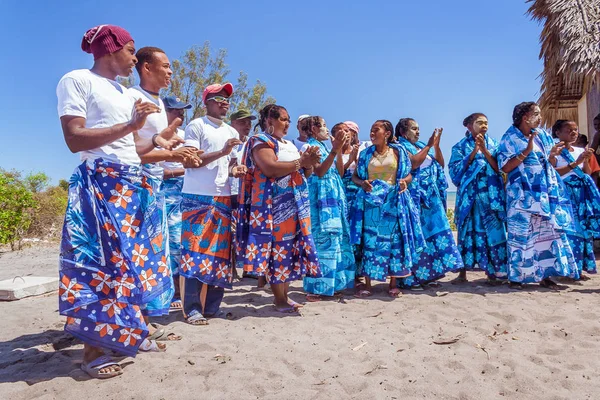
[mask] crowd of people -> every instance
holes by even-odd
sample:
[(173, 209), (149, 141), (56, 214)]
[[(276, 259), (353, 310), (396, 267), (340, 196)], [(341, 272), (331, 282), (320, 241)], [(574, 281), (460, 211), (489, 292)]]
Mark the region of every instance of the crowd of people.
[[(451, 283), (467, 282), (466, 270), (483, 269), (491, 286), (507, 282), (515, 290), (533, 282), (551, 290), (559, 288), (552, 277), (586, 278), (583, 272), (596, 273), (593, 240), (600, 237), (600, 194), (591, 174), (600, 171), (593, 148), (577, 147), (580, 136), (575, 121), (556, 121), (551, 134), (540, 128), (541, 110), (535, 102), (524, 102), (513, 108), (513, 123), (499, 142), (488, 136), (488, 118), (481, 112), (464, 118), (465, 136), (453, 147), (447, 169), (457, 189), (455, 220), (458, 233), (456, 241), (447, 218), (446, 162), (440, 146), (443, 129), (439, 128), (423, 142), (417, 120), (402, 117), (394, 126), (389, 120), (376, 120), (370, 128), (370, 142), (360, 142), (358, 125), (352, 121), (338, 122), (329, 129), (323, 116), (303, 115), (297, 119), (298, 138), (291, 140), (288, 131), (293, 121), (284, 106), (269, 103), (257, 116), (242, 108), (228, 116), (234, 87), (229, 83), (213, 83), (204, 89), (202, 99), (207, 114), (180, 128), (190, 105), (173, 96), (161, 98), (158, 93), (169, 86), (172, 73), (167, 55), (157, 47), (135, 49), (133, 38), (125, 29), (112, 25), (102, 25), (85, 32), (81, 48), (94, 56), (94, 67), (68, 72), (57, 85), (58, 110), (67, 147), (80, 155), (82, 161), (71, 178), (60, 255), (60, 313), (67, 317), (65, 330), (85, 342), (82, 369), (94, 378), (110, 378), (124, 372), (108, 351), (134, 357), (139, 351), (164, 352), (167, 342), (182, 339), (150, 320), (180, 309), (189, 325), (207, 325), (209, 318), (218, 314), (222, 299), (242, 268), (244, 277), (257, 278), (257, 286), (271, 292), (275, 311), (294, 314), (302, 305), (287, 297), (291, 281), (302, 280), (308, 302), (316, 302), (350, 289), (360, 299), (373, 295), (373, 281), (388, 282), (388, 296), (398, 297), (402, 290), (420, 290), (441, 285), (437, 281), (450, 272), (459, 274)], [(141, 84), (127, 89), (116, 81), (117, 76), (129, 76), (136, 68)], [(593, 121), (600, 130), (600, 115)]]

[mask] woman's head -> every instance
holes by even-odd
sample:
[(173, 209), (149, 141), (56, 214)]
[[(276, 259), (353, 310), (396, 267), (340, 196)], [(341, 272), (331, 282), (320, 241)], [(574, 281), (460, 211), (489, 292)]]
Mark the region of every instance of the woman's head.
[(305, 125), (304, 127), (306, 131), (308, 136), (322, 142), (329, 139), (329, 131), (327, 128), (325, 120), (319, 116), (311, 116), (305, 119)]
[(575, 143), (577, 140), (579, 135), (578, 128), (577, 124), (573, 121), (567, 120), (557, 120), (552, 128), (552, 133), (553, 137), (557, 138), (561, 141), (571, 144)]
[(372, 143), (376, 146), (390, 143), (394, 141), (393, 126), (391, 122), (387, 120), (377, 120), (371, 127), (370, 135), (370, 139)]
[(479, 134), (485, 135), (488, 130), (488, 120), (486, 115), (482, 113), (474, 113), (466, 117), (463, 121), (463, 126), (467, 128), (470, 133), (475, 137)]
[(286, 109), (282, 106), (274, 104), (270, 104), (262, 108), (259, 113), (259, 119), (257, 125), (266, 133), (278, 138), (282, 138), (286, 135), (290, 125), (290, 119)]
[(410, 118), (402, 118), (397, 122), (395, 129), (395, 135), (397, 139), (404, 138), (413, 144), (417, 142), (420, 134), (419, 127), (418, 123), (414, 119)]
[(533, 102), (524, 102), (515, 106), (514, 108), (512, 117), (513, 121), (513, 125), (518, 128), (522, 126), (522, 127), (527, 128), (528, 132), (522, 132), (528, 134), (529, 130), (537, 128), (541, 122), (541, 111), (537, 103)]
[[(334, 125), (331, 130), (331, 136), (335, 138), (336, 139), (340, 138), (345, 134), (352, 135), (353, 133), (352, 129), (345, 123), (341, 122)], [(345, 150), (352, 145), (354, 145), (350, 142), (349, 141), (343, 149), (344, 150)]]

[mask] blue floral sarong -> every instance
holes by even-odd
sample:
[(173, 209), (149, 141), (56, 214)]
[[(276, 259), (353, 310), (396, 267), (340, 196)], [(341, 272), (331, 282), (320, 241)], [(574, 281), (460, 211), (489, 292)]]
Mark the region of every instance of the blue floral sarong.
[[(404, 149), (394, 144), (389, 144), (398, 157), (398, 169), (394, 186), (380, 180), (371, 181), (373, 188), (368, 194), (360, 187), (350, 213), (350, 234), (352, 244), (360, 246), (362, 254), (361, 260), (358, 266), (358, 274), (376, 280), (385, 281), (387, 277), (400, 277), (409, 275), (417, 263), (419, 256), (424, 246), (424, 241), (418, 217), (418, 212), (408, 191), (399, 193), (399, 181), (409, 175), (411, 166), (409, 158)], [(375, 146), (371, 146), (361, 152), (358, 160), (356, 173), (359, 179), (368, 180), (368, 166), (375, 151)]]
[[(578, 268), (579, 274), (583, 271), (590, 273), (596, 273), (596, 263), (593, 248), (593, 243), (594, 239), (600, 239), (600, 193), (592, 178), (588, 175), (580, 168), (576, 167), (571, 175), (562, 178), (573, 209), (573, 229), (567, 229), (567, 237), (571, 246)], [(569, 163), (576, 162), (572, 155), (567, 149), (563, 149), (560, 155)]]
[[(444, 277), (447, 272), (454, 272), (464, 268), (463, 261), (454, 239), (446, 213), (446, 206), (447, 198), (446, 191), (448, 186), (442, 166), (436, 161), (433, 149), (431, 149), (429, 155), (432, 159), (431, 166), (422, 167), (412, 171), (413, 179), (409, 186), (409, 190), (415, 203), (419, 210), (420, 220), (426, 244), (424, 250), (421, 254), (418, 264), (411, 277), (402, 280), (401, 286), (406, 287), (417, 286)], [(422, 142), (412, 143), (401, 137), (398, 143), (410, 154), (415, 155), (426, 145)]]
[(154, 191), (140, 167), (121, 165), (99, 159), (82, 163), (70, 178), (68, 203), (62, 235), (59, 269), (60, 276), (59, 309), (61, 315), (67, 316), (65, 330), (90, 345), (112, 350), (128, 356), (135, 356), (139, 346), (148, 333), (140, 308), (170, 289), (170, 271), (166, 263), (165, 242), (160, 223), (160, 212)]
[[(539, 282), (552, 276), (565, 276), (578, 279), (579, 274), (572, 250), (565, 232), (572, 229), (572, 209), (564, 184), (547, 159), (554, 144), (552, 137), (546, 131), (538, 129), (534, 149), (519, 166), (508, 173), (508, 180), (506, 188), (507, 198), (507, 219), (509, 260), (508, 275), (510, 282), (525, 283)], [(523, 152), (528, 144), (528, 139), (516, 127), (511, 126), (502, 138), (497, 153), (498, 164), (501, 169), (510, 160)]]
[[(449, 164), (449, 171), (451, 179), (458, 189), (456, 200), (455, 215), (455, 222), (458, 233), (458, 246), (466, 269), (483, 269), (489, 277), (506, 278), (507, 274), (507, 242), (505, 200), (506, 196), (503, 179), (500, 173), (495, 171), (481, 152), (477, 153), (473, 161), (469, 163), (469, 158), (475, 146), (475, 140), (469, 131), (466, 136), (452, 148), (452, 154)], [(497, 141), (486, 135), (486, 147), (494, 158), (498, 145)]]
[[(319, 177), (315, 174), (311, 175), (308, 180), (312, 233), (319, 259), (322, 277), (305, 277), (303, 282), (304, 292), (320, 295), (332, 296), (337, 292), (354, 287), (355, 271), (355, 263), (353, 250), (350, 244), (349, 226), (347, 221), (348, 213), (344, 187), (334, 162), (324, 176)], [(323, 144), (313, 138), (309, 138), (308, 145), (319, 147), (322, 162), (328, 157), (329, 151)]]
[(166, 209), (166, 216), (168, 228), (169, 256), (169, 264), (174, 280), (179, 274), (178, 270), (181, 258), (181, 234), (182, 218), (181, 209), (182, 195), (181, 191), (183, 186), (183, 177), (178, 177), (169, 179), (163, 181), (161, 188), (161, 194), (164, 196)]

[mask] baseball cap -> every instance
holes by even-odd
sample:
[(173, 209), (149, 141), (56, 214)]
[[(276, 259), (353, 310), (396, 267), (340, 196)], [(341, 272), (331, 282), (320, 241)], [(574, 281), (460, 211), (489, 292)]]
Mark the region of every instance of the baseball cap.
[(252, 113), (248, 110), (244, 109), (240, 109), (235, 112), (231, 114), (230, 119), (231, 121), (243, 119), (248, 118), (251, 120), (256, 120), (257, 118), (256, 116), (252, 115)]
[(192, 108), (192, 105), (188, 103), (183, 102), (179, 97), (173, 96), (167, 96), (162, 99), (165, 106), (165, 108), (172, 109), (188, 109)]
[(233, 85), (228, 82), (224, 84), (212, 84), (206, 87), (203, 92), (202, 99), (203, 103), (206, 103), (206, 97), (210, 94), (217, 93), (223, 90), (225, 90), (227, 97), (231, 96), (234, 90)]

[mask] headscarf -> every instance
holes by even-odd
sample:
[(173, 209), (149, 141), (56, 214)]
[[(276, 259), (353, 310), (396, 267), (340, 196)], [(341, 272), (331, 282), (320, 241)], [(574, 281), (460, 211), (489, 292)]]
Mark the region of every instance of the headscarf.
[(111, 54), (122, 49), (126, 43), (133, 41), (133, 40), (129, 32), (122, 28), (114, 25), (100, 25), (88, 30), (84, 35), (81, 45), (82, 50), (93, 55), (95, 60), (96, 60), (108, 54)]

